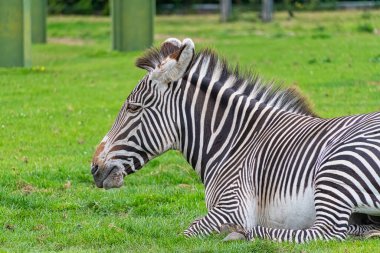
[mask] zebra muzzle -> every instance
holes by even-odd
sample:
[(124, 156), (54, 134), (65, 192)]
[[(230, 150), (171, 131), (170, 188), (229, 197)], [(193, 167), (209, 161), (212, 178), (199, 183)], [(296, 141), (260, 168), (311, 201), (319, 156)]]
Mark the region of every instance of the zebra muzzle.
[(124, 175), (123, 170), (116, 166), (115, 166), (111, 168), (111, 169), (105, 177), (102, 183), (102, 187), (106, 189), (114, 188), (118, 188), (122, 186), (124, 182)]

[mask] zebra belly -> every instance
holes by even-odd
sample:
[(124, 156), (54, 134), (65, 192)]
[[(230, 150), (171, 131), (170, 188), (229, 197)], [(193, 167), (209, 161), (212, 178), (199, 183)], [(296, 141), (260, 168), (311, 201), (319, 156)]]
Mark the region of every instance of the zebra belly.
[(278, 199), (275, 201), (266, 205), (263, 210), (258, 209), (258, 216), (257, 225), (274, 228), (297, 229), (310, 228), (313, 224), (316, 216), (314, 200), (314, 190), (310, 187), (305, 190), (306, 191), (300, 193), (296, 196), (290, 196), (282, 199)]

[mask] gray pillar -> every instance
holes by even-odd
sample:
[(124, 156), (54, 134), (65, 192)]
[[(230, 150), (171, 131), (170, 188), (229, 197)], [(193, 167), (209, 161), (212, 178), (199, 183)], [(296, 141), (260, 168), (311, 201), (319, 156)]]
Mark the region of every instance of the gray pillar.
[(273, 0), (262, 0), (262, 10), (261, 15), (262, 21), (266, 22), (270, 22), (272, 20), (273, 6)]
[(14, 67), (31, 66), (31, 17), (30, 8), (31, 10), (30, 0), (0, 0), (0, 67)]
[(154, 19), (155, 11), (155, 0), (112, 0), (111, 3), (112, 25), (112, 49), (119, 51), (127, 51), (142, 50), (152, 46), (153, 42)]
[(31, 6), (32, 29), (32, 43), (46, 43), (46, 29), (47, 7), (47, 0), (31, 0), (32, 5)]
[(232, 0), (220, 0), (220, 4), (221, 20), (222, 22), (226, 22), (230, 20), (231, 19), (232, 9)]

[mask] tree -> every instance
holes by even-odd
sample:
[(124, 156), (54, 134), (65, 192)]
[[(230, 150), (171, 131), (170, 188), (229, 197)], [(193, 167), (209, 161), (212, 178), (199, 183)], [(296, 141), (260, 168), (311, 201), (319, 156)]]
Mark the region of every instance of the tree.
[(232, 0), (220, 0), (220, 4), (221, 20), (222, 22), (226, 22), (231, 18), (232, 8)]
[(262, 5), (261, 18), (263, 22), (270, 22), (272, 20), (273, 4), (273, 0), (262, 0)]

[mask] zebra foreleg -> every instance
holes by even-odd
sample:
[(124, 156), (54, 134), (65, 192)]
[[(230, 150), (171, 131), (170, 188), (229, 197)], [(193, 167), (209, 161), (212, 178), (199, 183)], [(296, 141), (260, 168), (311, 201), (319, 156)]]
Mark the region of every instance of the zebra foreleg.
[(207, 215), (202, 218), (198, 219), (197, 219), (184, 231), (184, 235), (188, 237), (197, 236), (203, 236), (208, 235), (214, 232), (220, 233), (222, 224), (226, 224), (231, 222), (228, 218), (228, 214), (221, 209), (219, 208), (215, 208), (211, 210), (210, 210)]
[[(338, 230), (338, 228), (336, 227), (322, 226), (316, 225), (311, 228), (307, 229), (298, 230), (284, 229), (277, 229), (257, 226), (250, 230), (245, 234), (247, 240), (254, 240), (255, 238), (268, 239), (274, 241), (282, 242), (286, 241), (290, 242), (301, 243), (309, 242), (309, 241), (321, 239), (328, 240), (335, 239), (344, 240), (347, 235), (347, 228)], [(323, 230), (327, 228), (331, 231), (327, 233)]]
[(360, 213), (355, 213), (351, 215), (350, 220), (350, 224), (351, 224), (348, 228), (348, 235), (358, 237), (363, 237), (368, 238), (376, 236), (380, 236), (380, 224), (377, 216), (372, 216)]
[(355, 225), (350, 225), (348, 229), (348, 235), (369, 238), (377, 236), (380, 236), (380, 226), (378, 225), (361, 225), (353, 224)]
[(220, 198), (217, 204), (210, 210), (207, 215), (202, 218), (195, 220), (184, 233), (188, 237), (200, 235), (208, 235), (214, 232), (220, 233), (224, 229), (242, 230), (242, 226), (236, 224), (242, 223), (236, 218), (235, 212), (240, 209), (239, 203), (239, 199), (236, 194), (239, 189), (239, 184), (235, 183), (226, 188), (224, 194)]

